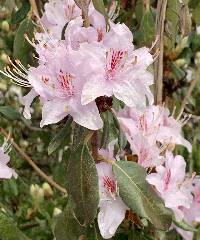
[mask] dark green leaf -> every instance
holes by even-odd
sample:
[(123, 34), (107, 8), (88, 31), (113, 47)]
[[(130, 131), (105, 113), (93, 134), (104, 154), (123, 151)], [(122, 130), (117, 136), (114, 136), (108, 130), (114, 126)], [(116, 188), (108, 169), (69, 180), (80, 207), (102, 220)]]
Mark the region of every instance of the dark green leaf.
[(104, 122), (104, 125), (102, 134), (101, 139), (101, 143), (100, 147), (102, 148), (106, 148), (109, 143), (113, 140), (118, 139), (118, 143), (120, 150), (123, 150), (125, 147), (127, 143), (127, 140), (121, 128), (117, 118), (116, 117), (113, 112), (107, 111), (101, 114)]
[(72, 119), (73, 118), (69, 117), (65, 125), (55, 136), (51, 141), (48, 147), (48, 152), (49, 156), (51, 154), (57, 149), (66, 141), (67, 144), (67, 141), (66, 140), (71, 133), (71, 127)]
[(153, 42), (154, 40), (155, 42), (155, 21), (153, 15), (151, 11), (147, 11), (142, 17), (138, 34), (136, 38), (139, 47), (140, 46), (151, 46)]
[(25, 18), (26, 18), (27, 15), (30, 9), (30, 5), (28, 0), (24, 0), (23, 2), (22, 0), (22, 5), (20, 9), (16, 12), (13, 11), (11, 17), (11, 23), (15, 24), (19, 23)]
[(113, 112), (113, 118), (115, 125), (117, 128), (119, 132), (118, 137), (118, 142), (120, 150), (123, 150), (125, 147), (127, 143), (127, 140), (125, 135), (121, 128), (121, 127), (117, 118)]
[(88, 130), (85, 128), (75, 123), (73, 131), (73, 143), (72, 150), (75, 151), (84, 140), (87, 134), (88, 134)]
[(94, 6), (97, 11), (100, 12), (107, 20), (108, 16), (107, 11), (106, 11), (103, 0), (92, 0)]
[(168, 37), (168, 48), (170, 48), (174, 47), (175, 42), (177, 34), (178, 34), (178, 30), (179, 26), (178, 27), (179, 18), (179, 14), (181, 5), (179, 0), (168, 0), (167, 4), (166, 15), (166, 33)]
[(14, 240), (12, 239), (19, 240), (31, 240), (28, 237), (23, 234), (24, 233), (20, 231), (15, 224), (15, 222), (9, 217), (5, 214), (1, 212), (0, 213), (0, 239), (3, 240)]
[(93, 159), (86, 144), (82, 143), (77, 147), (75, 151), (72, 151), (71, 158), (70, 157), (67, 170), (68, 184), (68, 191), (72, 199), (75, 204), (75, 208), (74, 211), (77, 218), (81, 224), (91, 223), (94, 219), (96, 215), (99, 201), (98, 179), (96, 167)]
[(192, 16), (194, 20), (197, 25), (200, 25), (200, 4), (196, 6), (192, 13)]
[(96, 222), (94, 223), (90, 226), (87, 228), (86, 236), (86, 240), (103, 240), (103, 239), (100, 234), (98, 226), (98, 225)]
[(5, 117), (11, 120), (19, 120), (21, 118), (21, 114), (9, 106), (0, 106), (0, 114), (1, 114)]
[(27, 17), (21, 22), (16, 34), (14, 41), (13, 52), (14, 58), (18, 59), (26, 66), (28, 61), (28, 57), (30, 52), (31, 46), (24, 37), (24, 34), (27, 34), (30, 40), (33, 37), (34, 25), (32, 21), (29, 17)]
[(85, 233), (85, 228), (81, 227), (73, 216), (72, 212), (72, 208), (70, 204), (68, 204), (65, 210), (60, 215), (56, 217), (56, 220), (54, 226), (53, 231), (55, 238), (55, 240), (78, 240), (81, 235)]
[(124, 161), (113, 162), (113, 169), (115, 177), (116, 177), (119, 189), (119, 194), (130, 209), (135, 212), (139, 215), (146, 218), (157, 228), (163, 230), (168, 230), (171, 224), (171, 212), (165, 208), (163, 203), (151, 186), (146, 182), (146, 173), (145, 169), (136, 163)]
[(186, 74), (182, 69), (172, 62), (170, 65), (172, 70), (173, 76), (174, 74), (175, 79), (180, 80), (184, 78)]

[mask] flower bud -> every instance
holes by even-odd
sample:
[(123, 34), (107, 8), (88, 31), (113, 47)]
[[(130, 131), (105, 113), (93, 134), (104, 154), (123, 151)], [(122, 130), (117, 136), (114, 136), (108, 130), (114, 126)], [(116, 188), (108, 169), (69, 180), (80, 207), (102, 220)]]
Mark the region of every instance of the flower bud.
[(53, 215), (54, 217), (57, 216), (62, 213), (62, 210), (58, 208), (55, 207), (53, 211)]
[(10, 28), (9, 24), (6, 20), (2, 22), (1, 27), (3, 31), (8, 32), (9, 32)]
[(195, 56), (195, 61), (194, 59), (196, 66), (200, 66), (200, 52), (197, 52)]
[(6, 53), (2, 53), (0, 56), (1, 61), (5, 64), (7, 64), (5, 65), (9, 64), (9, 62), (8, 55)]
[(182, 67), (186, 65), (187, 63), (187, 61), (185, 59), (181, 58), (182, 59), (177, 59), (175, 62), (175, 63), (178, 67)]
[(36, 202), (40, 202), (43, 201), (44, 197), (44, 192), (42, 188), (41, 188), (36, 184), (32, 184), (30, 188), (30, 193), (32, 197)]
[(48, 198), (52, 197), (53, 195), (54, 194), (52, 189), (50, 185), (49, 184), (45, 182), (44, 184), (43, 182), (42, 188), (44, 192), (44, 196)]

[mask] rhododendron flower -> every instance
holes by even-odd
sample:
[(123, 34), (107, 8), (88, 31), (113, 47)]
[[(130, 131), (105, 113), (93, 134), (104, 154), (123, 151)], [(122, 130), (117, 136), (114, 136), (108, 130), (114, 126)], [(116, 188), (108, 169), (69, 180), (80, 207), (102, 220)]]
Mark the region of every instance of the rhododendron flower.
[(162, 144), (179, 144), (187, 147), (188, 151), (191, 152), (191, 144), (186, 140), (182, 137), (181, 132), (182, 124), (171, 116), (168, 109), (160, 106), (151, 105), (153, 106), (149, 106), (143, 110), (139, 110), (134, 108), (129, 108), (127, 107), (118, 113), (118, 119), (128, 139), (132, 139), (134, 140), (132, 136), (136, 134), (141, 134), (147, 138), (150, 143), (154, 143), (159, 142)]
[(183, 208), (189, 209), (193, 199), (190, 188), (192, 182), (186, 178), (185, 172), (186, 164), (182, 156), (178, 155), (174, 157), (171, 152), (167, 151), (166, 153), (165, 166), (160, 166), (156, 167), (156, 173), (152, 173), (148, 175), (146, 179), (150, 184), (154, 185), (156, 189), (164, 201), (166, 207), (172, 209), (174, 213), (177, 220), (179, 221), (183, 219), (184, 215)]
[(81, 9), (75, 4), (74, 0), (51, 0), (45, 4), (44, 8), (45, 10), (42, 18), (41, 21), (45, 29), (55, 37), (56, 37), (61, 40), (61, 37), (62, 31), (65, 25), (71, 20), (79, 16), (81, 16)]
[[(115, 40), (115, 37), (111, 38), (115, 42), (105, 43), (114, 46), (111, 48), (104, 45), (88, 45), (88, 48), (85, 48), (85, 45), (80, 47), (78, 51), (74, 52), (74, 58), (79, 59), (82, 55), (85, 59), (89, 52), (93, 52), (95, 59), (94, 65), (95, 63), (98, 68), (96, 72), (91, 72), (87, 65), (87, 61), (79, 61), (79, 68), (83, 68), (88, 70), (87, 82), (84, 85), (82, 93), (82, 104), (85, 105), (93, 101), (98, 97), (105, 95), (109, 97), (113, 95), (120, 100), (122, 100), (127, 106), (142, 107), (146, 106), (146, 97), (148, 97), (149, 102), (153, 104), (153, 96), (149, 88), (149, 87), (153, 82), (153, 77), (146, 69), (149, 64), (152, 63), (152, 57), (146, 48), (139, 49), (131, 52), (129, 48), (131, 43), (131, 39), (129, 39), (129, 34), (126, 34), (127, 28), (125, 31), (122, 26), (118, 29), (123, 29), (124, 38), (121, 36), (119, 31), (117, 37), (119, 41)], [(144, 61), (145, 57), (147, 61)]]
[[(194, 179), (191, 189), (191, 191), (193, 195), (193, 201), (189, 209), (184, 208), (183, 210), (184, 214), (184, 221), (191, 225), (195, 227), (199, 222), (200, 224), (200, 177), (198, 176), (197, 175)], [(193, 238), (193, 232), (186, 231), (177, 227), (175, 227), (178, 232), (182, 235), (183, 239), (188, 240), (192, 240)]]
[(10, 159), (9, 155), (6, 153), (7, 149), (6, 143), (3, 143), (5, 144), (1, 147), (0, 148), (0, 178), (3, 179), (9, 179), (13, 176), (15, 178), (17, 178), (17, 174), (14, 169), (11, 168), (6, 165), (9, 163)]
[(157, 166), (162, 164), (163, 162), (163, 157), (159, 155), (160, 153), (159, 149), (156, 144), (152, 145), (148, 142), (148, 139), (143, 136), (138, 134), (139, 135), (135, 134), (137, 135), (133, 135), (131, 139), (130, 137), (128, 140), (134, 155), (135, 153), (138, 157), (138, 164), (139, 164), (145, 168)]
[(68, 56), (68, 50), (64, 46), (60, 45), (59, 47), (55, 48), (48, 58), (48, 60), (45, 64), (37, 66), (36, 68), (32, 67), (29, 69), (27, 78), (29, 83), (34, 89), (27, 95), (21, 100), (25, 105), (25, 116), (28, 116), (30, 119), (30, 104), (36, 94), (40, 96), (43, 107), (42, 108), (42, 116), (41, 127), (48, 124), (57, 123), (69, 114), (73, 117), (74, 121), (83, 126), (93, 130), (96, 130), (102, 127), (102, 122), (95, 102), (89, 104), (84, 107), (81, 103), (81, 96), (82, 86), (84, 83), (76, 74), (77, 70), (73, 67)]
[[(98, 215), (98, 223), (101, 234), (105, 239), (110, 239), (115, 233), (118, 227), (124, 219), (125, 217), (126, 210), (130, 209), (124, 204), (124, 203), (121, 198), (118, 194), (117, 182), (116, 181), (112, 171), (112, 165), (107, 163), (98, 163), (100, 164), (96, 164), (99, 180), (99, 186), (100, 200), (99, 205), (100, 211)], [(100, 154), (104, 156), (106, 158), (113, 159), (114, 161), (113, 154), (113, 150), (115, 142), (115, 141), (110, 143), (108, 150), (102, 149), (104, 150), (100, 150)]]

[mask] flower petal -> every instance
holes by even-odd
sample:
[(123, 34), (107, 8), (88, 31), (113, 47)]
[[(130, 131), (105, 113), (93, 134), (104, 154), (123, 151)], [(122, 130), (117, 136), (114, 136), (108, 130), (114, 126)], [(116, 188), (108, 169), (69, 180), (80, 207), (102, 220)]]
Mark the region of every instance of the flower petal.
[(95, 103), (91, 103), (87, 105), (83, 106), (80, 102), (74, 102), (74, 104), (70, 106), (70, 108), (69, 112), (75, 122), (82, 126), (92, 130), (97, 130), (103, 127), (103, 122), (99, 114), (98, 108), (97, 107)]
[(98, 223), (100, 231), (100, 232), (104, 239), (110, 239), (115, 233), (118, 227), (124, 219), (125, 217), (126, 210), (128, 210), (128, 207), (125, 205), (120, 197), (117, 197), (117, 198), (110, 201), (101, 201), (100, 204), (100, 211), (98, 215)]
[(56, 123), (60, 121), (66, 116), (68, 115), (68, 107), (66, 101), (59, 99), (52, 99), (54, 100), (46, 101), (44, 104), (42, 108), (42, 119), (40, 125), (42, 127), (45, 125)]
[(31, 119), (31, 105), (35, 97), (39, 95), (34, 91), (36, 90), (32, 89), (28, 94), (21, 98), (20, 99), (21, 104), (25, 105), (24, 106), (23, 116), (27, 119)]

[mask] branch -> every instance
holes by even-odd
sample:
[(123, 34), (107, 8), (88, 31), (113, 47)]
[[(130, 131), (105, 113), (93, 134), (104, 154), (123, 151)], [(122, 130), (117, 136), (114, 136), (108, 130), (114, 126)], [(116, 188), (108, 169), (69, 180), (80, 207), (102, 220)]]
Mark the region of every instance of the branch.
[(182, 102), (179, 113), (177, 118), (178, 120), (181, 118), (181, 114), (182, 115), (186, 105), (190, 96), (191, 96), (192, 92), (194, 89), (199, 79), (199, 75), (197, 73), (197, 75), (191, 82), (188, 90), (187, 93)]
[(166, 12), (167, 2), (167, 0), (159, 0), (157, 6), (156, 28), (156, 35), (159, 36), (158, 39), (156, 46), (156, 49), (159, 49), (159, 54), (157, 60), (156, 60), (154, 65), (155, 69), (154, 77), (155, 85), (155, 103), (157, 104), (161, 104), (162, 102), (163, 81), (163, 57), (164, 45), (163, 41), (164, 29), (164, 24)]
[[(39, 175), (48, 182), (48, 183), (61, 192), (65, 194), (67, 194), (67, 193), (66, 189), (62, 187), (54, 181), (41, 170), (33, 161), (18, 145), (12, 138), (11, 140), (12, 146), (14, 147), (21, 157), (27, 161), (38, 174)], [(8, 139), (10, 139), (10, 135), (2, 128), (0, 128), (0, 133), (1, 133)]]
[(39, 17), (39, 13), (36, 2), (35, 0), (29, 0), (31, 7), (33, 12), (36, 17)]

